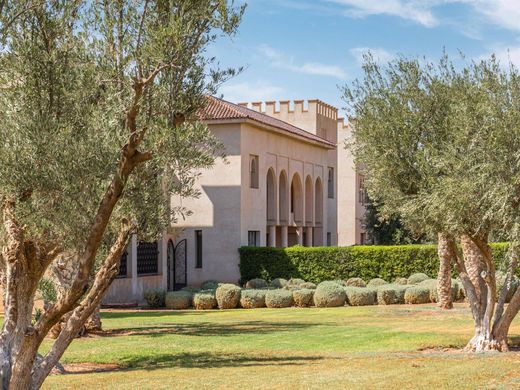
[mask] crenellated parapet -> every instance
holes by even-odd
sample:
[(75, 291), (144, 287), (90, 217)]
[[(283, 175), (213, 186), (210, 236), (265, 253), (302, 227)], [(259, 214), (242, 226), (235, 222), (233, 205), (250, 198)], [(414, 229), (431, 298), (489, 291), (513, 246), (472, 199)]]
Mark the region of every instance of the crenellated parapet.
[(247, 103), (249, 102), (238, 103), (238, 105), (249, 108), (262, 113), (273, 116), (284, 115), (304, 115), (308, 114), (319, 115), (336, 121), (338, 117), (338, 110), (337, 108), (318, 99), (310, 99), (308, 100), (292, 100), (268, 101), (262, 102), (260, 101)]

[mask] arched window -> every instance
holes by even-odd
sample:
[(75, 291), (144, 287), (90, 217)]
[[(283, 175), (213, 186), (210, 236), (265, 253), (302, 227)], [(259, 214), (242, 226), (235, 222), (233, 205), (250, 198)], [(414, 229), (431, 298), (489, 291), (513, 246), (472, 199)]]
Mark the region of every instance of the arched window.
[(314, 204), (313, 197), (313, 183), (311, 178), (309, 174), (305, 181), (305, 214), (306, 224), (308, 225), (312, 225), (313, 221), (313, 208)]
[(279, 219), (281, 223), (286, 223), (288, 215), (288, 208), (287, 204), (288, 200), (287, 193), (288, 189), (287, 188), (287, 176), (284, 170), (280, 173), (279, 182)]
[(291, 185), (291, 203), (290, 208), (294, 218), (294, 222), (298, 224), (302, 224), (303, 220), (303, 197), (302, 182), (299, 175), (295, 173), (292, 180)]
[(259, 164), (258, 156), (252, 155), (250, 157), (250, 188), (253, 188), (258, 189), (259, 187)]
[(268, 171), (266, 179), (267, 197), (266, 213), (267, 221), (272, 224), (276, 223), (277, 216), (276, 193), (276, 181), (274, 171), (271, 167)]

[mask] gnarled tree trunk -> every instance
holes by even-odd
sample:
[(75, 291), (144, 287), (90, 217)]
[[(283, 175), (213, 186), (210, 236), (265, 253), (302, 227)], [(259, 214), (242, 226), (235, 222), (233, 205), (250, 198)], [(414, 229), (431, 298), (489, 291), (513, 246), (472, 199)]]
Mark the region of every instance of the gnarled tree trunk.
[[(509, 283), (501, 290), (497, 305), (497, 299), (495, 267), (492, 253), (487, 241), (487, 235), (468, 235), (461, 235), (461, 246), (464, 257), (463, 261), (457, 254), (456, 262), (460, 277), (464, 285), (474, 320), (474, 335), (467, 345), (466, 350), (471, 352), (508, 351), (507, 336), (510, 323), (510, 318), (514, 318), (520, 307), (520, 292), (514, 294), (515, 303), (504, 312), (504, 305), (509, 287)], [(513, 260), (510, 265), (508, 274), (511, 278), (516, 266), (516, 260)], [(458, 253), (455, 245), (451, 244), (453, 253)], [(513, 248), (513, 253), (517, 249)]]
[(454, 261), (453, 256), (451, 252), (449, 243), (455, 241), (452, 237), (443, 233), (438, 233), (438, 245), (439, 267), (437, 286), (438, 296), (438, 306), (442, 309), (452, 309), (453, 307), (451, 288), (452, 261)]

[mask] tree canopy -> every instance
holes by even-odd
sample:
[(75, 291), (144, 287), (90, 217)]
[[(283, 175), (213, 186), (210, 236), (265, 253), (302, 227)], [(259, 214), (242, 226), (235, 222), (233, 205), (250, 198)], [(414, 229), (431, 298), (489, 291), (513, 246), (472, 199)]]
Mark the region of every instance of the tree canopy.
[[(223, 152), (221, 145), (197, 119), (208, 94), (214, 93), (219, 84), (235, 74), (234, 68), (221, 70), (206, 50), (218, 37), (235, 34), (244, 9), (226, 0), (118, 0), (68, 1), (60, 0), (34, 1), (0, 0), (0, 180), (0, 199), (2, 207), (0, 242), (3, 247), (0, 265), (5, 295), (6, 313), (0, 340), (0, 378), (4, 388), (39, 387), (103, 295), (115, 274), (131, 232), (154, 238), (185, 210), (171, 208), (168, 195), (197, 196), (193, 186), (199, 169), (210, 167)], [(61, 294), (32, 325), (32, 309), (36, 288), (46, 269), (63, 256), (72, 257), (74, 267), (71, 288)], [(39, 345), (51, 327), (59, 321), (65, 321), (65, 326), (46, 356), (36, 359)], [(96, 259), (100, 265), (91, 281)]]
[[(399, 215), (407, 227), (414, 232), (451, 238), (446, 246), (451, 253), (469, 297), (476, 325), (476, 334), (468, 347), (474, 350), (507, 349), (507, 328), (520, 307), (520, 293), (516, 295), (504, 314), (503, 307), (507, 286), (500, 292), (496, 292), (496, 276), (492, 257), (487, 244), (491, 232), (497, 232), (510, 242), (510, 258), (508, 280), (512, 278), (516, 263), (519, 238), (518, 231), (520, 132), (519, 120), (520, 108), (518, 70), (511, 64), (500, 64), (495, 57), (476, 62), (463, 61), (456, 65), (445, 55), (438, 63), (400, 57), (385, 66), (379, 65), (367, 54), (364, 66), (365, 78), (344, 89), (345, 97), (356, 119), (354, 129), (354, 142), (350, 145), (358, 162), (363, 164), (367, 172), (367, 188), (371, 198), (380, 203), (385, 216)], [(460, 238), (464, 252), (464, 260), (459, 253), (454, 241)], [(498, 298), (499, 303), (495, 312), (495, 302)]]

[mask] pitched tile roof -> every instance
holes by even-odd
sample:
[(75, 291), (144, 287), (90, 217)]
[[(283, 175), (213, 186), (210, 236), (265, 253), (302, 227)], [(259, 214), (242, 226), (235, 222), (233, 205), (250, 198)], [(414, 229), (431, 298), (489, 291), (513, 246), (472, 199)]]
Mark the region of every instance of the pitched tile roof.
[(316, 135), (299, 128), (288, 123), (260, 112), (208, 95), (208, 102), (201, 116), (203, 120), (219, 120), (236, 119), (251, 120), (280, 130), (290, 135), (304, 138), (314, 143), (317, 143), (330, 148), (335, 147), (334, 143)]

